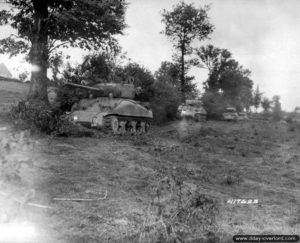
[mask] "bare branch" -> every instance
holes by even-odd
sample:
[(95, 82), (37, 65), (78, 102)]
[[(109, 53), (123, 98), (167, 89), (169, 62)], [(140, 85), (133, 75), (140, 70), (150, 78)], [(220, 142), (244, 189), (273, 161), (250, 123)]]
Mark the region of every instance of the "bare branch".
[(53, 41), (53, 45), (52, 46), (54, 47), (50, 48), (49, 53), (54, 52), (52, 51), (60, 47), (61, 46), (65, 45), (69, 43), (69, 41), (63, 42), (62, 43), (55, 46), (54, 45), (54, 44), (56, 41), (57, 40)]

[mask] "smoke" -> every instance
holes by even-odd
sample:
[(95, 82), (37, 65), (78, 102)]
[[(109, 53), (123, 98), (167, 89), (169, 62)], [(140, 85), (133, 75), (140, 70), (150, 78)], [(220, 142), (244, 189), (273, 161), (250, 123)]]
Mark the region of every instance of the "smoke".
[(188, 135), (189, 133), (189, 125), (186, 119), (183, 119), (178, 123), (177, 130), (179, 134), (180, 138), (182, 138)]

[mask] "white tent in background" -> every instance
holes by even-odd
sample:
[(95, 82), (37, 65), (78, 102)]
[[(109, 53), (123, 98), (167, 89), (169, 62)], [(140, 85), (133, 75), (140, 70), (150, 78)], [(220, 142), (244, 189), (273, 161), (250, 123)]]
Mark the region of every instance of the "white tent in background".
[(0, 63), (0, 76), (3, 77), (8, 78), (12, 78), (12, 74), (10, 72), (7, 68), (5, 64), (4, 63)]

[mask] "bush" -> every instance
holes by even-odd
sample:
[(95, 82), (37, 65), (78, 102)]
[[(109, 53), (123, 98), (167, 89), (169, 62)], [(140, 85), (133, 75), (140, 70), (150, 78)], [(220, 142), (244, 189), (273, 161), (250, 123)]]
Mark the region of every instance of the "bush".
[(161, 124), (171, 120), (174, 120), (176, 117), (178, 107), (180, 104), (180, 95), (177, 89), (174, 87), (168, 84), (160, 82), (155, 82), (153, 86), (154, 90), (154, 95), (150, 103), (154, 118), (154, 123), (159, 124)]
[(58, 109), (52, 109), (48, 104), (41, 102), (33, 101), (29, 102), (29, 101), (22, 100), (12, 107), (10, 113), (10, 117), (12, 121), (14, 121), (15, 125), (22, 129), (29, 129), (34, 132), (37, 131), (48, 134), (51, 134), (58, 131), (68, 121), (63, 119), (62, 116), (63, 112)]
[(36, 129), (42, 132), (49, 134), (54, 131), (59, 118), (57, 114), (55, 114), (47, 104), (40, 102), (31, 102), (23, 100), (11, 108), (10, 115), (13, 122), (21, 128), (25, 129), (29, 129), (34, 131)]
[(86, 136), (92, 136), (96, 133), (92, 130), (70, 122), (68, 118), (61, 109), (52, 109), (49, 105), (40, 102), (36, 102), (20, 101), (17, 105), (13, 106), (10, 112), (10, 120), (14, 121), (15, 125), (21, 129), (28, 129), (34, 132), (38, 131), (49, 135), (62, 136), (73, 136), (77, 137)]

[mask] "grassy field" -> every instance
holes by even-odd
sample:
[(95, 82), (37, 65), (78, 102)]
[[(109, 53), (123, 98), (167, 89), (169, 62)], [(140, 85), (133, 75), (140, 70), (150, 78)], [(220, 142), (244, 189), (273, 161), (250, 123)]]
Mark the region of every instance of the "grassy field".
[[(185, 242), (232, 242), (232, 236), (236, 234), (299, 234), (300, 222), (300, 148), (299, 131), (291, 130), (287, 124), (273, 123), (265, 121), (251, 121), (235, 123), (210, 121), (202, 124), (185, 121), (178, 121), (163, 127), (153, 127), (149, 135), (140, 137), (120, 137), (107, 134), (99, 134), (97, 138), (53, 138), (37, 136), (31, 138), (36, 144), (32, 153), (33, 165), (26, 167), (22, 170), (23, 185), (35, 190), (35, 196), (31, 201), (52, 207), (49, 209), (37, 209), (33, 207), (25, 207), (32, 221), (36, 223), (44, 242), (80, 242), (165, 242), (180, 239)], [(228, 203), (228, 199), (257, 199), (259, 203), (238, 205)]]
[(0, 112), (4, 112), (8, 110), (12, 104), (25, 97), (29, 89), (29, 84), (25, 84), (20, 82), (12, 81), (7, 81), (1, 78), (0, 79)]

